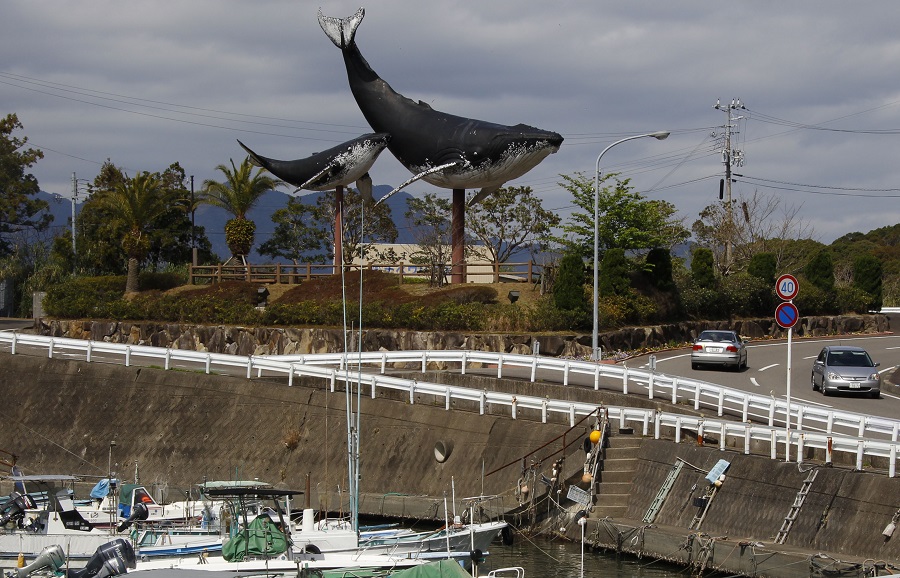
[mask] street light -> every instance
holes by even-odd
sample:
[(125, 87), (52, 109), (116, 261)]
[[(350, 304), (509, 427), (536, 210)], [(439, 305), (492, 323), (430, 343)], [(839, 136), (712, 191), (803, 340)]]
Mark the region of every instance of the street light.
[(664, 140), (671, 134), (668, 130), (626, 137), (611, 144), (604, 149), (597, 158), (595, 174), (594, 195), (594, 245), (593, 268), (593, 327), (591, 360), (600, 361), (599, 336), (598, 302), (599, 294), (598, 282), (599, 272), (599, 186), (600, 162), (605, 153), (618, 144), (639, 138), (652, 137), (658, 140)]

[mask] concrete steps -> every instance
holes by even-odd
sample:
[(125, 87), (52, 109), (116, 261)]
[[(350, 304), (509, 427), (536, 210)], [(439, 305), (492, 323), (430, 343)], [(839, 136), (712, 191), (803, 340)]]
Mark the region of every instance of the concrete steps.
[(596, 502), (590, 515), (591, 518), (620, 518), (625, 516), (636, 469), (640, 450), (642, 442), (642, 438), (633, 434), (614, 434), (609, 437), (609, 443), (604, 452), (604, 457), (601, 470), (598, 474), (599, 482), (597, 490)]

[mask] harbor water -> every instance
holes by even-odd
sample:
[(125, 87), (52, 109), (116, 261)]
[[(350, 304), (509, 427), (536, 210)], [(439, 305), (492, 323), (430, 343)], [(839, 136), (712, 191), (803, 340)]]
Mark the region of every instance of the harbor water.
[(525, 569), (525, 578), (578, 578), (582, 576), (589, 578), (684, 578), (690, 570), (648, 557), (638, 559), (632, 556), (624, 556), (617, 558), (614, 553), (594, 551), (586, 544), (584, 548), (582, 574), (582, 549), (580, 541), (540, 538), (530, 539), (517, 534), (512, 545), (507, 546), (495, 541), (485, 562), (479, 566), (478, 575), (486, 575), (489, 570), (518, 565)]

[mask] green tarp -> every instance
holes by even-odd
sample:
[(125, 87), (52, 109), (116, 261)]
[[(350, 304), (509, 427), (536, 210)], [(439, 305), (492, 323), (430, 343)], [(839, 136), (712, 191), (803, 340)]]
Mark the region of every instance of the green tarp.
[(268, 516), (259, 516), (250, 523), (246, 529), (241, 531), (233, 538), (224, 543), (222, 549), (223, 558), (227, 561), (242, 561), (248, 557), (263, 556), (276, 556), (283, 553), (287, 550), (287, 540), (285, 536), (271, 520)]
[(444, 559), (405, 569), (400, 571), (396, 571), (391, 574), (391, 578), (472, 578), (472, 575), (463, 568), (458, 561), (450, 559)]

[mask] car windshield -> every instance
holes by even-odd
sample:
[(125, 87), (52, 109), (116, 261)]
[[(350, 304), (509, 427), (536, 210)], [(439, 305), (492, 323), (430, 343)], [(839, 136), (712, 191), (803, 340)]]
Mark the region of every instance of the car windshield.
[(726, 332), (721, 332), (705, 331), (700, 334), (698, 341), (732, 342), (735, 340), (733, 334)]
[(827, 360), (827, 365), (833, 367), (873, 367), (874, 364), (866, 351), (834, 351), (828, 353)]

